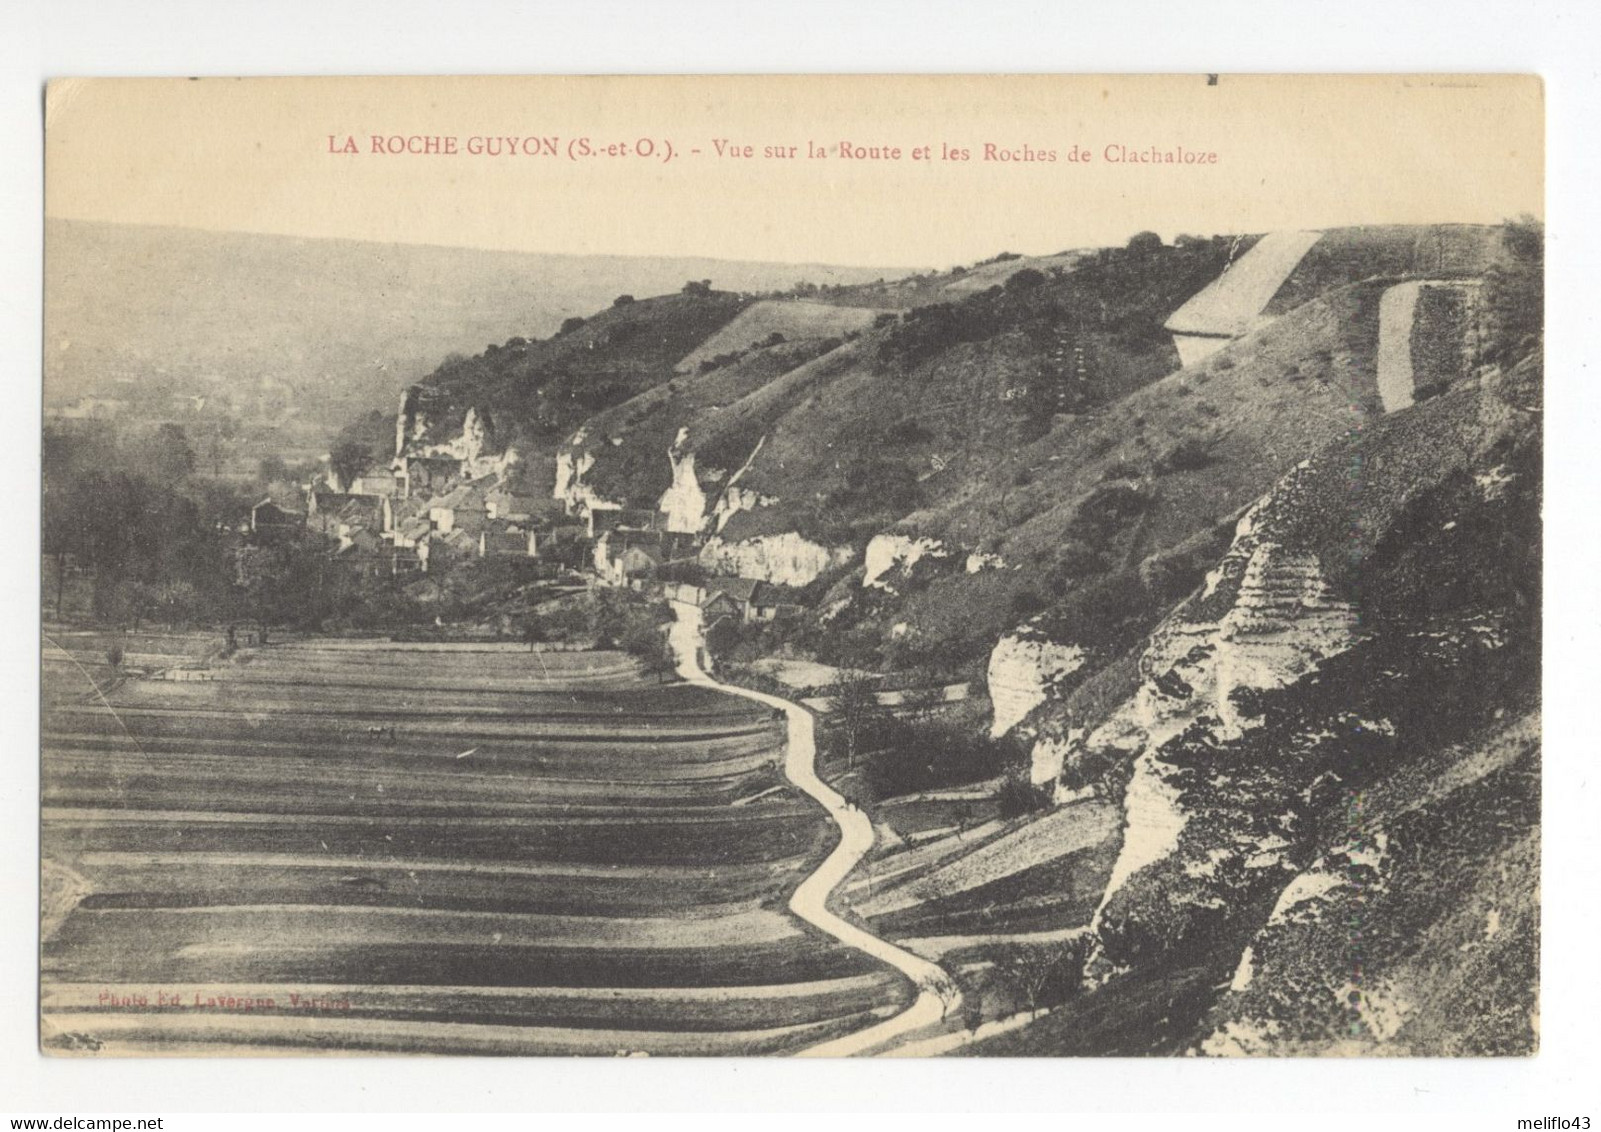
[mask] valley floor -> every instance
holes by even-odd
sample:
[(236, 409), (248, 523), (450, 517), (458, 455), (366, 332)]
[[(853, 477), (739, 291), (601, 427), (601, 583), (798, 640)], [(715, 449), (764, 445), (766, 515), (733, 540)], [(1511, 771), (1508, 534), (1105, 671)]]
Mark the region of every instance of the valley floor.
[(783, 725), (773, 709), (688, 683), (656, 684), (620, 654), (536, 652), (497, 646), (442, 651), (399, 644), (304, 640), (249, 650), (213, 665), (207, 680), (95, 682), (85, 670), (75, 696), (60, 673), (44, 719), (43, 849), (48, 913), (42, 963), (42, 1044), (53, 1053), (335, 1052), (744, 1054), (795, 1052), (900, 1013), (912, 995), (898, 973), (816, 930), (786, 907), (792, 892), (825, 858), (834, 837), (824, 814), (779, 778)]

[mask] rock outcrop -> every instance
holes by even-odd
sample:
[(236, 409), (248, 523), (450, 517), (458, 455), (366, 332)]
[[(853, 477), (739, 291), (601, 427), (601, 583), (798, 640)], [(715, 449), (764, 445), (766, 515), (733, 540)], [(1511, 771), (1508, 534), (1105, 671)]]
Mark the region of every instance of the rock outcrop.
[(896, 580), (908, 577), (917, 564), (924, 559), (947, 559), (951, 553), (940, 540), (890, 533), (875, 535), (867, 545), (864, 558), (865, 573), (862, 582), (863, 587), (877, 587), (894, 593)]
[[(1307, 472), (1305, 464), (1239, 520), (1231, 547), (1200, 592), (1182, 605), (1153, 633), (1139, 663), (1140, 683), (1134, 695), (1078, 743), (1054, 740), (1038, 761), (1132, 758), (1132, 772), (1126, 788), (1124, 842), (1097, 915), (1097, 931), (1132, 877), (1174, 855), (1192, 815), (1183, 800), (1183, 784), (1196, 772), (1186, 764), (1171, 761), (1168, 745), (1183, 734), (1202, 746), (1233, 743), (1262, 722), (1257, 706), (1262, 692), (1291, 685), (1358, 640), (1356, 610), (1333, 593), (1315, 554), (1288, 546), (1274, 537), (1274, 516), (1295, 505), (1297, 477)], [(1279, 864), (1285, 844), (1282, 828), (1243, 833), (1231, 849), (1256, 869)], [(1216, 862), (1206, 857), (1191, 870), (1215, 867)]]
[(730, 574), (798, 587), (807, 585), (829, 570), (847, 564), (855, 555), (850, 547), (828, 547), (809, 541), (796, 532), (791, 531), (732, 542), (715, 536), (706, 543), (699, 555), (700, 563), (715, 573)]
[(569, 514), (583, 514), (591, 511), (618, 510), (622, 508), (621, 502), (606, 499), (584, 481), (584, 476), (595, 463), (594, 455), (579, 448), (583, 437), (580, 433), (569, 446), (557, 454), (553, 498), (561, 500)]
[(667, 454), (672, 471), (672, 484), (660, 499), (657, 510), (666, 513), (669, 532), (698, 533), (706, 528), (707, 520), (707, 497), (696, 476), (695, 452), (686, 450), (688, 428), (681, 428), (673, 445)]
[(1073, 645), (1054, 642), (1035, 629), (1024, 627), (1003, 636), (991, 652), (987, 668), (987, 683), (993, 707), (991, 737), (998, 738), (1008, 733), (1046, 700), (1056, 682), (1078, 670), (1085, 660), (1085, 651)]

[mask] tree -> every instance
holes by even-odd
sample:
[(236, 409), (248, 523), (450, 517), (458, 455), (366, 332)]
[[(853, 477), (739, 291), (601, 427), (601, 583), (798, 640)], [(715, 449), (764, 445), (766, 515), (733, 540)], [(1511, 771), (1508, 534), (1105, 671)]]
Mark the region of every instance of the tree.
[(196, 464), (195, 454), (190, 446), (184, 429), (176, 423), (167, 422), (160, 425), (153, 438), (149, 465), (154, 471), (157, 481), (170, 484), (184, 479), (192, 473)]
[(1046, 276), (1038, 270), (1033, 268), (1023, 268), (1009, 276), (1005, 282), (1004, 289), (1010, 292), (1020, 292), (1034, 289), (1046, 282)]
[(1129, 251), (1138, 255), (1147, 255), (1161, 250), (1164, 245), (1160, 235), (1151, 231), (1141, 231), (1129, 239), (1127, 246)]
[(641, 662), (646, 672), (660, 676), (672, 670), (676, 659), (665, 637), (659, 628), (653, 625), (636, 622), (623, 631), (617, 643), (621, 649)]
[(1065, 1000), (1076, 990), (1080, 964), (1081, 945), (1075, 939), (1041, 946), (1025, 946), (1009, 950), (996, 958), (996, 970), (1011, 987), (1033, 1017), (1040, 1007)]
[(617, 308), (633, 304), (636, 301), (633, 295), (624, 293), (617, 296), (613, 301), (612, 306)]
[(999, 816), (1006, 819), (1018, 817), (1047, 808), (1052, 804), (1052, 793), (1048, 788), (1034, 785), (1021, 775), (1013, 774), (1007, 776), (996, 796)]
[(875, 693), (876, 681), (864, 672), (844, 672), (824, 690), (829, 702), (829, 715), (844, 743), (848, 770), (855, 768), (859, 745), (864, 732), (882, 714)]
[(354, 479), (364, 472), (371, 461), (372, 455), (367, 446), (352, 438), (346, 438), (337, 442), (330, 453), (330, 467), (341, 487), (348, 487)]
[(274, 453), (263, 457), (258, 464), (258, 477), (262, 485), (269, 485), (275, 483), (285, 483), (291, 481), (291, 470), (282, 457)]

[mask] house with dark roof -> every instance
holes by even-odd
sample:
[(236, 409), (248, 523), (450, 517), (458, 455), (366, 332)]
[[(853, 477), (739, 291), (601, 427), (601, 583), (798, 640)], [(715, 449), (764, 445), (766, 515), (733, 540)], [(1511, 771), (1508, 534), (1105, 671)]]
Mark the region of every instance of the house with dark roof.
[(304, 529), (306, 517), (303, 512), (282, 507), (267, 496), (251, 507), (248, 531), (259, 541), (269, 541), (296, 537)]
[(709, 577), (700, 588), (700, 605), (703, 621), (708, 627), (725, 618), (732, 618), (743, 623), (751, 620), (749, 601), (758, 583), (754, 580), (734, 577)]
[(363, 528), (376, 532), (382, 531), (384, 524), (384, 501), (381, 497), (313, 490), (308, 497), (307, 526), (328, 536), (346, 538), (354, 529)]
[(734, 577), (715, 577), (706, 579), (699, 587), (680, 587), (677, 591), (680, 600), (689, 593), (695, 595), (707, 626), (725, 617), (734, 617), (742, 623), (769, 621), (798, 614), (804, 611), (798, 592), (792, 588), (754, 579)]
[(533, 531), (514, 530), (492, 523), (479, 533), (479, 556), (486, 558), (533, 558), (537, 556), (536, 536)]
[(801, 601), (799, 591), (792, 587), (763, 581), (757, 584), (748, 601), (749, 621), (771, 621), (801, 614), (806, 610)]
[(517, 492), (498, 486), (485, 494), (485, 501), (488, 517), (493, 520), (528, 521), (547, 513), (557, 505), (555, 500), (543, 500), (535, 495)]
[(444, 536), (460, 530), (474, 537), (483, 530), (488, 517), (483, 491), (469, 485), (461, 485), (443, 495), (430, 499), (427, 504), (427, 514), (434, 529)]
[(456, 457), (438, 455), (426, 456), (408, 454), (398, 457), (395, 463), (395, 473), (404, 497), (432, 495), (446, 490), (451, 482), (460, 477), (462, 468), (462, 461)]

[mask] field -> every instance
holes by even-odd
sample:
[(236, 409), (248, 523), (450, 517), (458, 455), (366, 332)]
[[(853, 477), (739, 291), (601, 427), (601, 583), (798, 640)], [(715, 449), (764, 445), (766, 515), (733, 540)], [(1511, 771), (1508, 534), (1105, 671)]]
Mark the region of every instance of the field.
[(43, 826), (47, 908), (42, 971), (43, 1042), (49, 1050), (130, 1053), (352, 1051), (454, 1053), (735, 1054), (794, 1051), (894, 1012), (910, 991), (894, 973), (817, 933), (787, 912), (787, 895), (830, 849), (835, 835), (823, 812), (783, 783), (783, 722), (762, 706), (686, 684), (656, 684), (619, 653), (531, 653), (515, 646), (433, 647), (349, 640), (275, 643), (213, 664), (208, 681), (123, 680), (96, 693), (84, 672), (53, 669), (44, 725)]
[(823, 303), (800, 300), (770, 300), (756, 303), (744, 311), (698, 346), (674, 367), (680, 372), (691, 372), (704, 360), (726, 353), (747, 349), (767, 339), (775, 333), (790, 341), (796, 340), (840, 337), (849, 332), (863, 330), (870, 327), (879, 312), (871, 308), (835, 306)]

